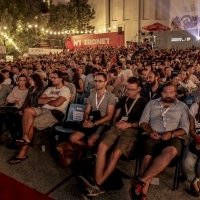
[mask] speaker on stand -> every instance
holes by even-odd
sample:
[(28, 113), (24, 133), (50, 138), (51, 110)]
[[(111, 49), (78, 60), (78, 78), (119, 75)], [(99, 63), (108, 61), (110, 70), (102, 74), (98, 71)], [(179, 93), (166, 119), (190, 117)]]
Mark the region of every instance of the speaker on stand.
[(122, 27), (118, 27), (118, 34), (122, 34)]

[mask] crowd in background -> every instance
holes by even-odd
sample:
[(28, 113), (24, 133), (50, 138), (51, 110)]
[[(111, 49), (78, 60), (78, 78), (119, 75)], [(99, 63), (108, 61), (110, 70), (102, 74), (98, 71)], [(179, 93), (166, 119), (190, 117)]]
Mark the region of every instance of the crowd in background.
[[(139, 45), (134, 47), (108, 47), (82, 48), (70, 50), (66, 49), (61, 53), (57, 54), (41, 55), (36, 58), (29, 57), (20, 59), (16, 59), (12, 62), (7, 62), (2, 58), (0, 64), (0, 115), (8, 117), (0, 119), (0, 134), (2, 134), (2, 127), (4, 122), (12, 137), (14, 142), (8, 145), (8, 148), (12, 148), (16, 140), (21, 138), (23, 134), (23, 128), (21, 124), (23, 113), (27, 107), (39, 107), (38, 99), (48, 87), (52, 87), (52, 78), (52, 73), (59, 71), (62, 73), (63, 83), (70, 91), (70, 98), (69, 103), (78, 103), (85, 104), (92, 91), (95, 91), (95, 77), (99, 72), (104, 73), (107, 81), (106, 90), (112, 93), (118, 101), (127, 95), (127, 80), (131, 85), (130, 77), (136, 77), (139, 82), (141, 89), (140, 95), (148, 101), (157, 99), (161, 97), (163, 83), (170, 82), (177, 87), (177, 91), (176, 98), (190, 107), (192, 104), (193, 113), (189, 113), (195, 117), (200, 111), (198, 104), (200, 100), (200, 80), (200, 48), (193, 46), (186, 49), (180, 49), (176, 47), (169, 49), (160, 49), (156, 48), (152, 49), (150, 45)], [(198, 174), (194, 176), (190, 174), (190, 181), (193, 185), (192, 190), (197, 193)], [(197, 131), (191, 136), (194, 138), (199, 138)], [(196, 125), (196, 129), (200, 125), (193, 123), (193, 130)], [(196, 139), (196, 144), (200, 144), (200, 140)], [(188, 168), (185, 163), (185, 170), (186, 172)], [(197, 102), (195, 108), (193, 102)], [(56, 72), (59, 77), (60, 79), (60, 74)], [(198, 115), (196, 120), (199, 121)]]

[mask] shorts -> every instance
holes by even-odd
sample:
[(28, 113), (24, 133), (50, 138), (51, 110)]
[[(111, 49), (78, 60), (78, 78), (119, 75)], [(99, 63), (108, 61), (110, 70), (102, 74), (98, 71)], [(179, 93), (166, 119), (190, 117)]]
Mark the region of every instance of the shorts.
[(171, 146), (175, 147), (178, 153), (177, 155), (179, 156), (181, 153), (183, 149), (184, 140), (180, 138), (176, 137), (169, 139), (171, 140), (163, 141), (157, 140), (150, 138), (150, 136), (146, 134), (144, 135), (143, 135), (141, 139), (142, 141), (142, 156), (149, 155), (153, 156), (154, 157), (158, 156), (166, 147)]
[(137, 136), (138, 138), (138, 129), (132, 128), (128, 128), (123, 130), (119, 129), (118, 129), (113, 125), (110, 130), (109, 130), (103, 135), (102, 140), (103, 143), (110, 148), (115, 144), (115, 149), (119, 149), (123, 154), (124, 155), (128, 158), (134, 150), (137, 142), (138, 141)]
[(83, 122), (84, 121), (82, 121), (75, 130), (80, 132), (84, 134), (86, 136), (95, 135), (99, 137), (101, 137), (104, 131), (108, 129), (108, 125), (102, 124), (92, 128), (85, 128), (82, 126)]
[(36, 117), (34, 119), (33, 126), (38, 130), (43, 130), (49, 127), (51, 127), (55, 124), (58, 123), (58, 120), (52, 115), (50, 110), (45, 108), (38, 108), (32, 107), (32, 109), (34, 109), (36, 113)]

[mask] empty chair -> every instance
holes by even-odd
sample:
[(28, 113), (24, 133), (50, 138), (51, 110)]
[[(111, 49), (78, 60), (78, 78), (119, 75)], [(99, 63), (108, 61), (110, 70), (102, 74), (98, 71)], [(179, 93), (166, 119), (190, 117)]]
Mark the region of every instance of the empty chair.
[(78, 104), (70, 104), (70, 106), (68, 112), (67, 117), (63, 124), (64, 125), (57, 126), (56, 125), (55, 130), (62, 133), (66, 133), (70, 134), (74, 132), (73, 126), (74, 127), (83, 120), (83, 116), (86, 105)]

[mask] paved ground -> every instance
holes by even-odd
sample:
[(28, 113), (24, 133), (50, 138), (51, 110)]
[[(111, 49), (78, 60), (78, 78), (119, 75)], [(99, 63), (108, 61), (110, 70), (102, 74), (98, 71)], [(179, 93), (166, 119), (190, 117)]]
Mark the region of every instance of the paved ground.
[[(81, 165), (78, 166), (79, 168), (78, 172), (69, 168), (60, 168), (56, 162), (56, 154), (50, 150), (50, 143), (48, 139), (45, 134), (37, 133), (34, 142), (34, 146), (29, 148), (28, 154), (29, 158), (25, 161), (19, 164), (15, 165), (11, 165), (7, 162), (18, 150), (11, 150), (6, 148), (5, 145), (0, 146), (0, 171), (5, 174), (35, 189), (44, 194), (48, 193), (50, 197), (56, 200), (76, 200), (81, 199), (79, 187), (77, 183), (77, 175), (88, 173), (91, 169), (88, 165), (85, 169), (85, 165), (81, 167), (84, 169), (80, 169)], [(179, 190), (172, 191), (173, 177), (175, 168), (167, 168), (167, 170), (158, 176), (159, 180), (159, 185), (151, 185), (151, 187), (148, 196), (148, 200), (175, 200), (179, 199), (184, 200), (193, 200), (197, 198), (191, 196), (187, 191), (189, 187), (188, 182), (180, 183)], [(124, 185), (122, 189), (118, 190), (110, 190), (106, 191), (106, 193), (93, 199), (102, 200), (130, 200), (128, 193), (129, 187), (129, 179), (122, 178)], [(134, 161), (128, 162), (129, 161), (119, 160), (118, 168), (125, 173), (129, 175), (133, 174), (135, 165)], [(44, 152), (41, 151), (40, 146), (44, 142), (46, 146), (46, 151)], [(3, 138), (6, 143), (8, 140), (8, 134), (4, 132), (4, 136)], [(60, 182), (60, 186), (54, 190), (54, 187), (58, 185)]]

